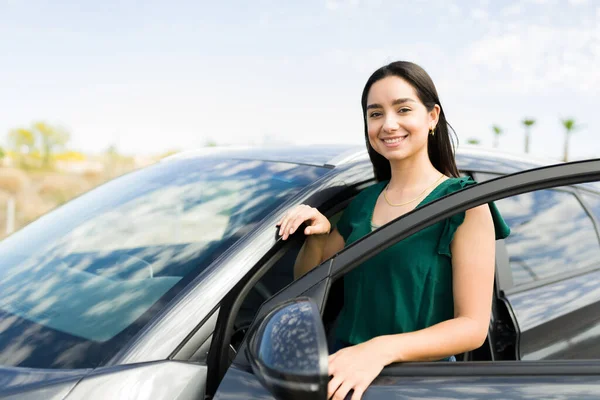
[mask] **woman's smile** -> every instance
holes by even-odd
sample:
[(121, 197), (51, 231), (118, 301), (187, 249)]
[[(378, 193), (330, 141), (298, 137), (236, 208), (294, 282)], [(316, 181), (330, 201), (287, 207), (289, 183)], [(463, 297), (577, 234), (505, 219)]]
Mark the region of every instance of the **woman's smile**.
[(385, 146), (391, 148), (400, 146), (405, 139), (410, 135), (407, 134), (405, 135), (400, 135), (381, 139)]

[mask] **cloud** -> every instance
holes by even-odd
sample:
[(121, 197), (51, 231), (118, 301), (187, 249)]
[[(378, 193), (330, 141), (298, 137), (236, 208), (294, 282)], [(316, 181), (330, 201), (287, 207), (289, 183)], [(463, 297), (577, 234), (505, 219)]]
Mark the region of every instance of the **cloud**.
[(471, 17), (476, 20), (479, 21), (484, 21), (488, 19), (488, 12), (485, 10), (480, 8), (476, 8), (471, 11)]
[(459, 17), (462, 13), (461, 9), (457, 4), (453, 3), (449, 3), (448, 7), (449, 11), (449, 14), (453, 17)]
[(516, 3), (514, 4), (506, 7), (501, 10), (501, 15), (505, 17), (519, 15), (523, 13), (523, 7), (521, 3)]
[(569, 4), (577, 6), (579, 5), (583, 5), (588, 4), (589, 0), (568, 0)]
[(333, 11), (337, 10), (341, 8), (346, 8), (350, 7), (355, 8), (359, 6), (360, 2), (360, 0), (326, 0), (325, 3), (325, 7), (329, 10)]
[(584, 93), (600, 92), (600, 76), (597, 72), (597, 67), (600, 63), (600, 27), (554, 27), (534, 25), (518, 25), (509, 34), (505, 32), (486, 36), (470, 45), (462, 56), (468, 64), (470, 73), (491, 73), (496, 79), (489, 85), (497, 90), (510, 92), (527, 93), (534, 91), (543, 92), (554, 89), (559, 90), (572, 90)]
[(329, 10), (333, 11), (338, 9), (340, 5), (338, 1), (334, 0), (326, 0), (325, 5), (325, 7)]

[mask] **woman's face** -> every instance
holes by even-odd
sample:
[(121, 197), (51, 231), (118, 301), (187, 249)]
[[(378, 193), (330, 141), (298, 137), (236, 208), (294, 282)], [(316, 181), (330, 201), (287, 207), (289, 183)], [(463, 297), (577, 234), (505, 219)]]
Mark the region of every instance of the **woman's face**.
[(395, 76), (389, 76), (374, 83), (370, 89), (367, 99), (367, 111), (366, 118), (369, 141), (374, 150), (389, 160), (401, 160), (412, 156), (421, 151), (427, 151), (427, 142), (430, 129), (436, 126), (440, 109), (437, 104), (432, 111), (428, 111), (419, 99), (413, 87), (404, 80)]

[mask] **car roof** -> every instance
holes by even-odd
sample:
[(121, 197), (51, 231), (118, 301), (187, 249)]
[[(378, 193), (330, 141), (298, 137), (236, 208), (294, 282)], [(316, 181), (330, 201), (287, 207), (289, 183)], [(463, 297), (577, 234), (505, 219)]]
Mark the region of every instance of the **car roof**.
[[(164, 159), (166, 161), (175, 159), (218, 156), (239, 159), (250, 159), (285, 162), (318, 166), (331, 168), (357, 161), (368, 160), (368, 154), (364, 145), (351, 145), (332, 144), (326, 145), (296, 146), (298, 145), (278, 146), (246, 147), (216, 147), (187, 151), (175, 154)], [(456, 158), (459, 169), (469, 170), (482, 172), (486, 171), (504, 174), (557, 163), (557, 161), (535, 159), (528, 157), (470, 146), (462, 146), (456, 150)]]
[[(162, 161), (200, 157), (211, 157), (235, 159), (247, 159), (290, 163), (330, 168), (340, 167), (357, 162), (370, 162), (365, 145), (345, 144), (332, 144), (320, 145), (313, 145), (258, 146), (238, 147), (210, 147), (181, 152), (165, 158)], [(456, 160), (459, 170), (484, 173), (503, 174), (509, 174), (529, 169), (561, 163), (557, 160), (540, 158), (525, 154), (512, 153), (478, 146), (463, 145), (456, 148)], [(600, 192), (600, 184), (596, 183), (577, 185), (593, 191)]]

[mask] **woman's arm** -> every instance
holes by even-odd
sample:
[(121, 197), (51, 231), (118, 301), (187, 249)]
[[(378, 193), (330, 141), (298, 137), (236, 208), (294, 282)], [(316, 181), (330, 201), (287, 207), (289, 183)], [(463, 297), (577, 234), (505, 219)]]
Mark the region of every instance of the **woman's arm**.
[(344, 248), (345, 243), (343, 238), (336, 228), (328, 234), (316, 235), (311, 235), (307, 237), (296, 259), (294, 267), (294, 279), (296, 279), (308, 272), (325, 260), (326, 260)]
[(299, 228), (302, 223), (306, 223), (306, 227), (303, 232), (307, 237), (296, 259), (294, 267), (294, 280), (308, 272), (323, 261), (344, 248), (345, 242), (340, 233), (335, 229), (331, 232), (331, 225), (328, 219), (315, 208), (305, 205), (299, 205), (286, 212), (277, 224), (279, 228), (279, 235), (285, 240), (294, 233)]
[(359, 400), (367, 388), (386, 365), (397, 362), (438, 360), (478, 348), (485, 340), (489, 326), (494, 279), (495, 257), (495, 231), (489, 207), (485, 205), (467, 211), (464, 221), (457, 230), (451, 245), (453, 278), (454, 318), (415, 332), (391, 335), (380, 336), (363, 343), (342, 349), (329, 357), (329, 375), (334, 375), (328, 385), (328, 397), (337, 400), (345, 399), (348, 392), (353, 389), (352, 400)]
[(457, 230), (451, 245), (453, 276), (454, 318), (415, 332), (373, 338), (373, 343), (383, 354), (387, 364), (394, 362), (437, 360), (478, 348), (484, 343), (488, 332), (493, 294), (495, 259), (495, 230), (489, 207), (482, 205), (466, 212), (465, 220)]

